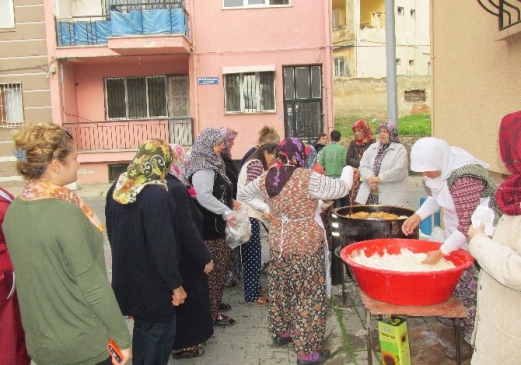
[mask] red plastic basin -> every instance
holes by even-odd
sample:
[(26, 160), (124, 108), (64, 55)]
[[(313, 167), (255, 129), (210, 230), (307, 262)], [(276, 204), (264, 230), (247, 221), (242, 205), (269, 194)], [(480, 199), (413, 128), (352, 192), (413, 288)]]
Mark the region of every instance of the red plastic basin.
[(352, 260), (353, 256), (365, 251), (365, 255), (369, 257), (375, 254), (383, 255), (385, 250), (388, 254), (399, 254), (402, 248), (408, 249), (414, 253), (424, 253), (439, 249), (440, 243), (413, 239), (374, 239), (351, 244), (343, 248), (340, 253), (342, 260), (349, 265), (354, 276), (363, 292), (370, 297), (379, 301), (399, 305), (429, 305), (444, 302), (450, 298), (463, 271), (473, 264), (474, 259), (467, 251), (460, 249), (444, 257), (455, 264), (455, 268), (445, 270), (428, 272), (402, 272), (376, 269), (360, 265)]

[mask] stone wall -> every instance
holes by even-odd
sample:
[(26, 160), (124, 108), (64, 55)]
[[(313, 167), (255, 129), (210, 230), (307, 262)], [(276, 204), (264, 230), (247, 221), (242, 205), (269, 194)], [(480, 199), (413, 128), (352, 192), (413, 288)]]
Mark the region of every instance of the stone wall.
[[(377, 79), (371, 78), (361, 78), (335, 77), (334, 82), (334, 100), (335, 118), (357, 115), (365, 117), (371, 117), (379, 119), (387, 119), (387, 85), (386, 78)], [(416, 76), (410, 77), (398, 76), (397, 81), (397, 85), (398, 113), (399, 117), (412, 114), (430, 114), (431, 104), (431, 76)], [(418, 94), (421, 96), (424, 92), (425, 100), (418, 100)]]

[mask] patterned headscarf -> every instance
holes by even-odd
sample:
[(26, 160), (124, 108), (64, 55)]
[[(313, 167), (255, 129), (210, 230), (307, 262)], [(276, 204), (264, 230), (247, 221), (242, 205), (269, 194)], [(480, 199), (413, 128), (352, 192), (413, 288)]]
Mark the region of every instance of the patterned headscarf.
[(307, 146), (297, 138), (286, 138), (278, 144), (276, 149), (277, 153), (277, 159), (274, 166), (269, 171), (266, 177), (266, 188), (270, 199), (279, 194), (293, 173), (297, 168), (306, 168), (306, 158), (310, 152), (309, 146)]
[(352, 127), (353, 135), (355, 131), (355, 129), (359, 129), (362, 130), (363, 135), (362, 139), (356, 139), (356, 137), (355, 136), (355, 141), (358, 145), (363, 146), (363, 145), (372, 141), (372, 131), (368, 123), (364, 120), (358, 120), (353, 123)]
[(499, 144), (501, 157), (505, 166), (512, 174), (509, 178), (500, 185), (496, 193), (496, 200), (502, 212), (508, 215), (521, 215), (521, 111), (519, 111), (505, 116), (502, 120), (500, 127), (499, 138)]
[(165, 178), (172, 161), (172, 152), (169, 145), (165, 141), (158, 139), (144, 141), (140, 146), (132, 162), (128, 167), (126, 172), (121, 174), (116, 184), (113, 194), (114, 200), (122, 204), (127, 204), (135, 202), (138, 195), (146, 185), (160, 185), (167, 189)]
[(221, 127), (220, 129), (225, 136), (224, 147), (221, 153), (230, 158), (232, 158), (231, 155), (231, 145), (233, 141), (238, 134), (239, 133), (235, 131), (230, 128), (226, 127)]
[(390, 121), (386, 121), (379, 123), (379, 124), (377, 128), (377, 133), (381, 128), (385, 128), (389, 133), (390, 137), (390, 143), (401, 143), (398, 135), (398, 131), (397, 126), (394, 122)]
[(306, 148), (309, 148), (309, 153), (307, 157), (306, 158), (306, 168), (313, 168), (315, 164), (317, 159), (317, 154), (318, 156), (316, 149), (311, 145), (306, 144)]
[(225, 165), (221, 156), (217, 156), (214, 150), (214, 146), (224, 142), (226, 137), (221, 130), (214, 128), (205, 128), (199, 135), (192, 146), (187, 165), (186, 176), (188, 179), (196, 172), (201, 170), (212, 169), (221, 175), (227, 182), (231, 183), (226, 174)]
[(190, 185), (186, 179), (186, 170), (185, 166), (187, 162), (185, 158), (186, 155), (183, 147), (177, 144), (170, 144), (172, 151), (172, 162), (170, 166), (169, 173), (176, 178), (185, 185)]

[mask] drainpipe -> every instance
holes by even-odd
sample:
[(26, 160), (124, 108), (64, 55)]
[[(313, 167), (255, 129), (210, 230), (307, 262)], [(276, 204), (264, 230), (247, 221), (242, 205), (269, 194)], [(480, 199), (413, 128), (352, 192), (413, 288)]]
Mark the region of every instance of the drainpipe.
[(326, 117), (326, 126), (328, 131), (334, 129), (334, 104), (332, 98), (333, 79), (332, 74), (332, 54), (333, 50), (332, 37), (332, 28), (331, 24), (332, 18), (332, 0), (324, 1), (325, 12), (324, 10), (325, 17), (324, 21), (325, 39), (325, 64), (324, 66), (325, 70), (324, 74), (328, 75), (329, 82), (329, 86), (325, 90), (326, 97), (327, 103), (324, 105), (328, 105)]
[(194, 100), (191, 98), (190, 104), (193, 105), (193, 113), (194, 111), (193, 119), (194, 123), (193, 128), (193, 136), (192, 145), (195, 140), (196, 131), (199, 132), (199, 105), (198, 96), (197, 73), (196, 44), (195, 28), (194, 11), (194, 5), (193, 1), (190, 1), (189, 21), (190, 25), (191, 39), (191, 49), (192, 51), (191, 56), (192, 64), (191, 81), (191, 85), (193, 85), (193, 89), (192, 93)]
[(394, 9), (394, 0), (385, 0), (386, 38), (386, 59), (387, 81), (387, 97), (388, 119), (395, 122), (398, 126), (397, 88), (396, 54), (395, 20)]

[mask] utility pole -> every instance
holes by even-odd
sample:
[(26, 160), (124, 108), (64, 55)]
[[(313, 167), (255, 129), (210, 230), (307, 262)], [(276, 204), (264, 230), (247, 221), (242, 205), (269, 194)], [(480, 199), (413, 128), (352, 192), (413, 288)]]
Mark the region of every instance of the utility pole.
[(398, 115), (397, 92), (397, 82), (396, 59), (396, 46), (395, 23), (394, 0), (385, 0), (385, 18), (386, 48), (386, 64), (387, 94), (387, 98), (388, 120), (395, 122), (398, 126)]

